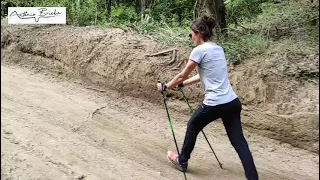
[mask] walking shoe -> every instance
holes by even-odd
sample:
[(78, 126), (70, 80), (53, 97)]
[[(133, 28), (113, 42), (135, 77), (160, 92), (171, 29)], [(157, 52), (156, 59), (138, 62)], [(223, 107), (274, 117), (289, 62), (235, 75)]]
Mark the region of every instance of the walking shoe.
[(188, 163), (187, 162), (185, 163), (179, 163), (179, 159), (178, 156), (179, 158), (178, 154), (175, 153), (171, 151), (168, 151), (167, 153), (167, 157), (170, 162), (176, 166), (176, 168), (183, 172), (186, 172), (187, 170)]

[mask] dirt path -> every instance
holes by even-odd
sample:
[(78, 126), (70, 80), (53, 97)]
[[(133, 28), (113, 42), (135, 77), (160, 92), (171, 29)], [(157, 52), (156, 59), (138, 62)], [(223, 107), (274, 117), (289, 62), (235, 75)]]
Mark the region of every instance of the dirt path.
[[(81, 85), (60, 80), (41, 74), (35, 74), (28, 70), (1, 65), (1, 179), (44, 180), (84, 179), (89, 180), (118, 179), (183, 179), (183, 175), (168, 163), (165, 155), (168, 149), (175, 150), (164, 108), (141, 100), (129, 97), (121, 97), (118, 93), (110, 91), (102, 93), (83, 88)], [(261, 179), (319, 179), (319, 163), (318, 156), (307, 151), (294, 148), (286, 144), (280, 144), (275, 141), (244, 131), (253, 154)], [(221, 123), (217, 121), (204, 129), (215, 151), (227, 170), (220, 169), (202, 135), (199, 136), (190, 164), (190, 171), (186, 174), (189, 180), (198, 179), (205, 180), (214, 179), (233, 180), (244, 179), (243, 171), (238, 157), (229, 142)], [(181, 146), (185, 129), (185, 122), (189, 117), (173, 111), (171, 114), (179, 146)], [(94, 109), (105, 107), (97, 111), (92, 115)], [(155, 99), (162, 96), (155, 95)]]

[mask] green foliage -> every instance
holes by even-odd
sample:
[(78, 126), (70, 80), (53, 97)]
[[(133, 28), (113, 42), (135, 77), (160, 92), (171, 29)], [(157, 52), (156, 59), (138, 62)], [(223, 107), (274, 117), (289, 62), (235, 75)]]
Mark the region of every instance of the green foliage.
[[(186, 26), (180, 27), (171, 25), (163, 21), (155, 21), (151, 16), (147, 15), (141, 21), (134, 24), (133, 27), (134, 31), (141, 35), (144, 35), (149, 37), (157, 41), (158, 42), (170, 45), (174, 45), (181, 46), (179, 45), (191, 46), (192, 42), (188, 36), (189, 32), (188, 34), (189, 28)], [(182, 23), (185, 24), (189, 25), (190, 24), (185, 21)]]
[(313, 38), (311, 39), (317, 38), (319, 33), (313, 30), (318, 27), (319, 27), (319, 23), (312, 21), (319, 17), (319, 13), (317, 9), (313, 8), (308, 4), (304, 4), (303, 2), (288, 1), (288, 2), (281, 4), (266, 3), (263, 7), (263, 13), (257, 17), (257, 19), (252, 23), (250, 25), (255, 27), (259, 27), (260, 31), (262, 32), (271, 38), (278, 39), (282, 37), (290, 37), (299, 40), (306, 39)]
[(160, 0), (158, 0), (156, 5), (152, 8), (151, 15), (154, 19), (154, 20), (159, 21), (163, 20), (164, 19), (166, 18), (164, 17), (169, 17), (171, 16), (170, 11), (170, 9), (172, 5), (172, 1)]
[(240, 36), (236, 34), (230, 34), (228, 37), (220, 39), (218, 42), (224, 49), (226, 51), (227, 57), (234, 65), (237, 65), (244, 61), (248, 57), (264, 53), (266, 49), (268, 49), (270, 45), (273, 41), (270, 39), (266, 38), (263, 34), (259, 33), (255, 33), (257, 34), (248, 34)]
[(82, 26), (86, 25), (90, 25), (95, 23), (95, 19), (97, 15), (97, 8), (95, 2), (92, 0), (87, 1), (83, 2), (83, 4), (78, 3), (74, 3), (66, 4), (69, 6), (68, 16), (69, 23), (71, 23)]
[(136, 21), (138, 16), (136, 12), (134, 7), (132, 6), (126, 6), (122, 4), (121, 4), (117, 7), (112, 7), (110, 15), (110, 19), (109, 20), (114, 22), (119, 23), (126, 25), (128, 25)]
[(225, 49), (228, 57), (233, 63), (238, 64), (244, 61), (246, 58), (260, 54), (275, 54), (280, 55), (284, 53), (296, 51), (297, 47), (303, 44), (298, 52), (307, 51), (303, 54), (307, 54), (311, 52), (309, 47), (319, 46), (318, 37), (319, 39), (319, 13), (317, 9), (311, 6), (309, 2), (305, 1), (301, 1), (283, 0), (281, 3), (272, 1), (267, 2), (259, 5), (262, 11), (255, 17), (239, 20), (238, 23), (239, 26), (234, 26), (229, 22), (229, 36), (220, 40), (220, 42)]
[(167, 25), (165, 26), (160, 26), (157, 30), (152, 33), (152, 37), (159, 42), (161, 42), (172, 46), (176, 45), (177, 46), (183, 45), (188, 46), (193, 46), (193, 42), (192, 41), (188, 36), (188, 29), (184, 28), (176, 27), (171, 27)]
[(30, 7), (34, 6), (34, 2), (31, 0), (7, 0), (7, 2), (11, 2), (17, 6), (18, 7)]
[(237, 23), (240, 21), (246, 20), (250, 20), (256, 17), (258, 14), (262, 13), (262, 9), (260, 5), (262, 1), (260, 0), (230, 0), (226, 2), (226, 7), (228, 15), (228, 19), (229, 23)]
[(156, 4), (152, 7), (151, 8), (151, 13), (150, 15), (157, 21), (165, 21), (169, 23), (177, 22), (181, 23), (179, 21), (179, 16), (183, 17), (182, 18), (182, 21), (188, 19), (186, 20), (191, 20), (192, 18), (192, 13), (193, 9), (194, 1), (188, 0), (177, 0), (173, 1), (163, 0), (158, 0)]

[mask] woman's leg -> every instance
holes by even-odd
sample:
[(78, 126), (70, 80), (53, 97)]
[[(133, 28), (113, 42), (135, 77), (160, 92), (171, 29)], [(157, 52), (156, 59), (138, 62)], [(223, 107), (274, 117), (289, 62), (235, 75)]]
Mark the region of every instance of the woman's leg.
[(207, 106), (203, 104), (202, 104), (193, 115), (189, 121), (188, 123), (185, 137), (184, 142), (181, 153), (179, 158), (179, 162), (182, 163), (187, 163), (190, 158), (191, 152), (193, 151), (197, 137), (197, 136), (202, 129), (208, 124), (214, 120), (219, 118), (219, 113), (216, 113), (216, 108), (211, 106)]
[(229, 112), (225, 111), (223, 112), (227, 115), (224, 115), (222, 118), (226, 131), (232, 145), (235, 149), (238, 154), (244, 168), (245, 174), (248, 180), (258, 180), (258, 176), (256, 168), (254, 163), (253, 158), (246, 140), (243, 134), (241, 122), (241, 118), (240, 114), (241, 110), (241, 104), (239, 100), (238, 99), (230, 103), (228, 107), (226, 107)]

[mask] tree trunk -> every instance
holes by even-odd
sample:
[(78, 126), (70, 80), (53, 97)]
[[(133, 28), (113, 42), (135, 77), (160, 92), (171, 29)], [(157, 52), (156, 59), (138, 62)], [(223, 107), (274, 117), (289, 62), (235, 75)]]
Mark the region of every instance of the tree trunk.
[(195, 3), (194, 7), (193, 18), (194, 20), (202, 15), (206, 10), (207, 5), (205, 4), (207, 4), (207, 0), (196, 0)]
[(227, 31), (226, 12), (225, 5), (223, 0), (195, 0), (195, 3), (193, 13), (193, 18), (195, 19), (200, 16), (204, 14), (206, 14), (213, 17), (215, 19), (216, 23), (216, 28), (218, 33), (220, 32), (225, 35), (227, 35)]
[(215, 0), (206, 0), (206, 13), (211, 16), (216, 20), (217, 20), (215, 4)]
[(194, 21), (197, 17), (197, 12), (198, 0), (195, 0), (195, 3), (193, 9), (193, 19)]
[(107, 5), (106, 3), (107, 8), (106, 6), (107, 12), (108, 17), (110, 17), (111, 9), (111, 0), (107, 0)]
[(219, 25), (221, 32), (225, 35), (227, 35), (227, 27), (226, 16), (226, 12), (225, 5), (223, 0), (215, 0), (216, 10), (216, 15), (217, 21)]
[(178, 11), (178, 18), (179, 24), (181, 27), (183, 19), (182, 14), (182, 8), (179, 8)]
[(146, 8), (145, 4), (146, 6), (145, 1), (146, 0), (141, 0), (141, 20), (143, 20), (145, 12), (145, 6)]
[(138, 15), (140, 11), (139, 6), (140, 8), (140, 0), (135, 0), (135, 6), (136, 12)]
[(201, 0), (202, 2), (205, 1), (205, 10), (207, 14), (207, 15), (211, 16), (215, 19), (216, 23), (216, 28), (218, 33), (222, 32), (222, 33), (226, 35), (227, 30), (226, 13), (225, 6), (223, 0)]

